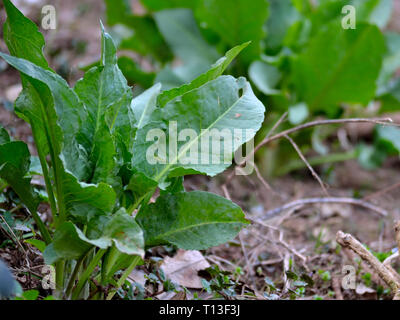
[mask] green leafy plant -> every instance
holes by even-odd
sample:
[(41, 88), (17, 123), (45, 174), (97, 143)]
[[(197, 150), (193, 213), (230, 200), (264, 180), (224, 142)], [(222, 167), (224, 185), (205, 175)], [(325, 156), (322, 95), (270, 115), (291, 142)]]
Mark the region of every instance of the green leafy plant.
[[(398, 33), (384, 31), (392, 10), (392, 0), (319, 0), (310, 2), (306, 0), (234, 0), (230, 1), (208, 0), (140, 0), (145, 14), (136, 15), (125, 0), (105, 0), (107, 21), (119, 38), (120, 49), (132, 50), (149, 60), (154, 68), (150, 71), (143, 71), (137, 62), (125, 56), (119, 57), (119, 66), (131, 82), (138, 83), (145, 89), (151, 86), (150, 78), (163, 84), (164, 89), (176, 88), (196, 78), (207, 69), (217, 56), (238, 43), (251, 42), (231, 68), (232, 75), (247, 75), (254, 85), (256, 94), (262, 102), (269, 106), (272, 113), (259, 134), (265, 134), (281, 114), (287, 111), (290, 124), (299, 124), (319, 115), (331, 118), (365, 115), (365, 107), (374, 101), (380, 101), (382, 105), (376, 114), (400, 109), (399, 80), (392, 77), (399, 66), (400, 38)], [(365, 165), (368, 149), (361, 155), (357, 148), (347, 152), (340, 152), (334, 145), (330, 149), (323, 146), (323, 140), (328, 137), (316, 129), (299, 134), (299, 144), (304, 151), (313, 150), (317, 153), (313, 163), (320, 164), (342, 161), (359, 157), (361, 164)], [(282, 142), (279, 148), (264, 151), (263, 158), (268, 160), (262, 163), (263, 171), (269, 175), (283, 174), (298, 168), (297, 154), (288, 143)], [(356, 29), (343, 29), (342, 22), (346, 15), (341, 11), (345, 5), (352, 5), (356, 10)], [(146, 39), (139, 39), (144, 21), (151, 23)], [(149, 37), (154, 44), (162, 44), (165, 55), (159, 58), (159, 47), (146, 47)], [(314, 142), (309, 146), (310, 138)]]
[[(4, 38), (11, 55), (0, 53), (0, 57), (20, 72), (24, 90), (15, 102), (15, 112), (31, 126), (41, 166), (53, 219), (53, 226), (46, 226), (36, 212), (40, 199), (31, 185), (29, 171), (31, 158), (27, 145), (20, 141), (12, 141), (5, 130), (0, 131), (0, 177), (10, 185), (30, 212), (46, 245), (43, 254), (46, 263), (55, 265), (56, 297), (69, 299), (104, 298), (111, 299), (130, 273), (142, 260), (145, 250), (154, 246), (169, 244), (185, 249), (204, 249), (224, 243), (236, 236), (240, 229), (248, 224), (240, 207), (225, 198), (206, 192), (184, 192), (183, 176), (189, 174), (204, 174), (213, 176), (225, 170), (231, 163), (235, 150), (252, 138), (263, 122), (265, 108), (253, 93), (250, 85), (245, 79), (222, 75), (227, 66), (246, 44), (234, 48), (202, 75), (177, 89), (161, 92), (161, 85), (157, 84), (133, 99), (132, 91), (118, 66), (115, 45), (110, 35), (102, 28), (102, 50), (100, 63), (90, 69), (73, 88), (50, 68), (42, 52), (45, 40), (34, 23), (28, 19), (8, 0), (3, 0), (8, 17), (4, 25)], [(233, 131), (237, 129), (251, 130), (251, 135), (234, 141), (220, 156), (219, 164), (199, 164), (181, 161), (200, 138), (207, 134), (211, 137), (216, 134), (214, 129)], [(189, 141), (178, 141), (176, 147), (179, 152), (173, 152), (168, 141), (165, 155), (169, 160), (151, 164), (146, 157), (148, 150), (157, 143), (146, 138), (151, 129), (167, 129), (171, 122), (176, 123), (178, 131), (188, 127), (199, 135)], [(211, 159), (213, 149), (202, 151), (198, 155)], [(154, 203), (149, 203), (157, 189), (161, 191)], [(104, 289), (90, 295), (99, 285)], [(170, 142), (172, 133), (168, 131), (165, 136)]]

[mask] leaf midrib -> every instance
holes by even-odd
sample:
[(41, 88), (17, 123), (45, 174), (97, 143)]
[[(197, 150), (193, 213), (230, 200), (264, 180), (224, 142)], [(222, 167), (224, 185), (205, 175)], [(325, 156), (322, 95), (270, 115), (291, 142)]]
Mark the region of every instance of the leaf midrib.
[(211, 222), (205, 222), (184, 227), (179, 229), (175, 229), (168, 232), (162, 234), (156, 237), (153, 241), (156, 240), (165, 240), (164, 238), (168, 236), (173, 234), (182, 232), (186, 231), (190, 229), (197, 228), (208, 225), (211, 225), (216, 224), (214, 225), (222, 224), (226, 225), (227, 224), (234, 224), (243, 225), (247, 223), (235, 221), (213, 221)]
[(236, 106), (239, 102), (244, 97), (245, 93), (243, 93), (243, 95), (233, 103), (231, 107), (230, 107), (213, 122), (210, 126), (205, 129), (200, 129), (200, 133), (197, 137), (196, 139), (192, 140), (192, 142), (188, 143), (184, 149), (175, 157), (174, 161), (165, 166), (163, 170), (156, 176), (154, 180), (158, 182), (159, 182), (162, 177), (163, 177), (165, 173), (167, 173), (172, 166), (176, 164), (179, 159), (189, 150), (194, 143), (199, 141), (199, 140), (204, 134), (209, 132), (218, 122)]

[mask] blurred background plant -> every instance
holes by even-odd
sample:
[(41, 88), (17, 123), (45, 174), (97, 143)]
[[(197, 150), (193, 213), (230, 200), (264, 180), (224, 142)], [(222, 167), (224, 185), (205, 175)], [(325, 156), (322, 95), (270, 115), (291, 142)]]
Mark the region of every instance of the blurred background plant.
[[(268, 108), (269, 113), (263, 130), (258, 135), (260, 140), (284, 112), (288, 112), (288, 120), (282, 128), (297, 125), (316, 118), (371, 117), (400, 110), (400, 79), (394, 75), (400, 66), (400, 34), (388, 27), (393, 7), (393, 0), (235, 0), (229, 1), (207, 0), (141, 0), (132, 8), (128, 0), (106, 0), (106, 19), (118, 41), (119, 48), (122, 52), (118, 64), (138, 93), (158, 82), (162, 83), (164, 90), (179, 86), (193, 79), (205, 71), (231, 47), (247, 41), (252, 41), (228, 71), (237, 76), (246, 74), (257, 90), (257, 95)], [(375, 130), (373, 140), (360, 143), (355, 135), (341, 133), (339, 143), (324, 144), (337, 130), (330, 127), (305, 130), (297, 135), (296, 140), (302, 151), (311, 155), (310, 163), (314, 165), (325, 164), (325, 169), (329, 170), (329, 164), (356, 158), (364, 168), (373, 169), (380, 166), (388, 155), (398, 154), (400, 147), (400, 129), (383, 127)], [(281, 141), (258, 153), (258, 160), (264, 174), (268, 176), (282, 175), (304, 166), (288, 141)], [(343, 29), (342, 22), (349, 13), (342, 8), (350, 4), (355, 7), (356, 29)], [(130, 51), (137, 54), (132, 60)]]

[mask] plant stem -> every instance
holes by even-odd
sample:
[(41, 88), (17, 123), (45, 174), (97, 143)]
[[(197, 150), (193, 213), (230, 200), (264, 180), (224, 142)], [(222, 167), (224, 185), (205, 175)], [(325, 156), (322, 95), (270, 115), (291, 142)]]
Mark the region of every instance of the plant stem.
[(55, 199), (52, 185), (50, 179), (49, 173), (46, 160), (44, 154), (38, 148), (38, 154), (42, 169), (45, 182), (46, 189), (48, 196), (53, 219), (57, 219), (57, 208)]
[(63, 297), (64, 281), (64, 277), (65, 261), (61, 260), (56, 263), (56, 289), (57, 295), (60, 299), (61, 298)]
[(131, 264), (125, 271), (122, 275), (120, 279), (118, 281), (116, 286), (114, 290), (109, 293), (106, 299), (107, 300), (111, 300), (119, 288), (123, 285), (125, 281), (140, 261), (142, 259), (138, 256), (136, 256), (133, 260)]
[(108, 250), (104, 249), (100, 249), (96, 254), (84, 272), (79, 280), (77, 285), (72, 295), (73, 300), (77, 299), (83, 288), (86, 283), (103, 256), (106, 252)]
[(39, 216), (37, 212), (35, 207), (28, 207), (28, 209), (32, 216), (37, 226), (42, 237), (46, 244), (50, 244), (52, 240), (51, 236), (47, 228)]
[(75, 266), (68, 283), (65, 295), (66, 299), (67, 299), (70, 297), (74, 284), (75, 281), (79, 272), (80, 268), (81, 267), (84, 260), (87, 255), (88, 254), (85, 254), (77, 261)]

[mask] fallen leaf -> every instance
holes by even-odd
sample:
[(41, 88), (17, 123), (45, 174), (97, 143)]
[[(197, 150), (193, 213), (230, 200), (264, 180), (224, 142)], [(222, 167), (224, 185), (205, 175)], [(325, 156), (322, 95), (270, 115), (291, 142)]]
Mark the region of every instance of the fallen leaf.
[(359, 295), (363, 295), (373, 293), (377, 292), (375, 290), (369, 287), (368, 287), (362, 283), (359, 283), (356, 288), (356, 293)]
[(162, 264), (161, 268), (164, 272), (167, 278), (168, 278), (173, 282), (182, 286), (189, 288), (201, 289), (202, 287), (201, 279), (198, 275), (198, 271), (206, 269), (210, 267), (210, 265), (199, 251), (191, 250), (189, 251), (179, 250), (173, 258), (167, 257)]
[(144, 271), (140, 270), (134, 269), (128, 277), (128, 281), (132, 282), (131, 283), (135, 282), (143, 286), (144, 287), (146, 282), (146, 278), (145, 277), (146, 273)]

